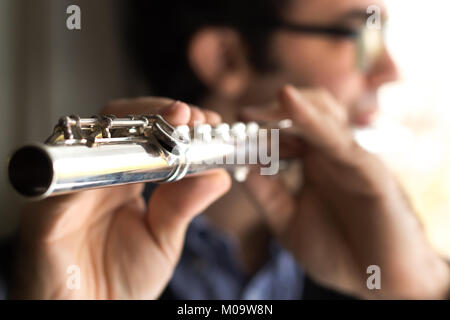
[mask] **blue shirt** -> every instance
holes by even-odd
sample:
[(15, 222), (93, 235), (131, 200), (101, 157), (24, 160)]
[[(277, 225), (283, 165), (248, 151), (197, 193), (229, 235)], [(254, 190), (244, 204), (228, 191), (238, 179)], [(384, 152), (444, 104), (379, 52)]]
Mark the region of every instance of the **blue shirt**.
[(181, 257), (169, 285), (169, 289), (176, 299), (221, 299), (225, 300), (234, 299), (250, 300), (271, 299), (281, 300), (290, 299), (301, 299), (304, 285), (304, 275), (293, 256), (285, 250), (274, 240), (270, 243), (270, 254), (269, 259), (263, 267), (252, 277), (246, 277), (237, 260), (237, 244), (228, 236), (213, 228), (209, 223), (206, 217), (200, 215), (193, 220), (187, 231), (186, 240)]

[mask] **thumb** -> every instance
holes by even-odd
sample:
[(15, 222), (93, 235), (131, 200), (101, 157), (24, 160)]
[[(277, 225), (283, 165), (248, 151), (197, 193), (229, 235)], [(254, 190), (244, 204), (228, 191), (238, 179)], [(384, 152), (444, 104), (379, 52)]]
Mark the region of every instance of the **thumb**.
[(160, 185), (155, 191), (151, 197), (149, 202), (147, 220), (149, 228), (155, 240), (160, 247), (174, 262), (181, 251), (187, 227), (191, 220), (228, 191), (231, 186), (231, 177), (223, 170), (211, 170), (201, 175), (187, 178), (174, 183)]

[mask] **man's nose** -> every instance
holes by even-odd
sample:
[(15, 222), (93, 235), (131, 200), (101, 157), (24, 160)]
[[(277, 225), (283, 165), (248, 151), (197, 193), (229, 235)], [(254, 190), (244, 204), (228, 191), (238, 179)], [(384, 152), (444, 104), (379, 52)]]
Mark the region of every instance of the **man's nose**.
[(389, 52), (386, 48), (385, 48), (383, 53), (379, 60), (368, 73), (368, 79), (371, 86), (377, 88), (387, 83), (394, 82), (399, 80), (399, 72), (396, 64)]

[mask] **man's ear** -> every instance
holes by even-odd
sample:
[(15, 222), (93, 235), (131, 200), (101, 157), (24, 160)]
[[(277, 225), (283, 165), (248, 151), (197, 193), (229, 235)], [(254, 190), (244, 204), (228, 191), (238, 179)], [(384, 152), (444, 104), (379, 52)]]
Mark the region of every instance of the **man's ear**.
[(200, 29), (191, 39), (188, 48), (188, 56), (191, 67), (199, 79), (209, 88), (215, 93), (232, 98), (237, 97), (244, 89), (248, 83), (250, 71), (246, 56), (245, 48), (237, 32), (227, 28), (211, 28)]

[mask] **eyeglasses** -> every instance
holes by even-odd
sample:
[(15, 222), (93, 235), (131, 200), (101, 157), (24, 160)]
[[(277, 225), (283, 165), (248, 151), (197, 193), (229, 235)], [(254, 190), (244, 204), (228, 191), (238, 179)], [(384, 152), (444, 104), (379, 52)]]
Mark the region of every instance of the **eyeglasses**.
[(315, 35), (354, 40), (356, 43), (357, 54), (356, 65), (359, 70), (366, 71), (371, 69), (382, 57), (385, 47), (384, 35), (385, 31), (385, 25), (381, 28), (371, 28), (364, 26), (357, 30), (339, 26), (325, 26), (309, 25), (293, 24), (285, 22), (277, 22), (275, 27), (285, 29), (289, 31), (303, 33), (315, 34)]

